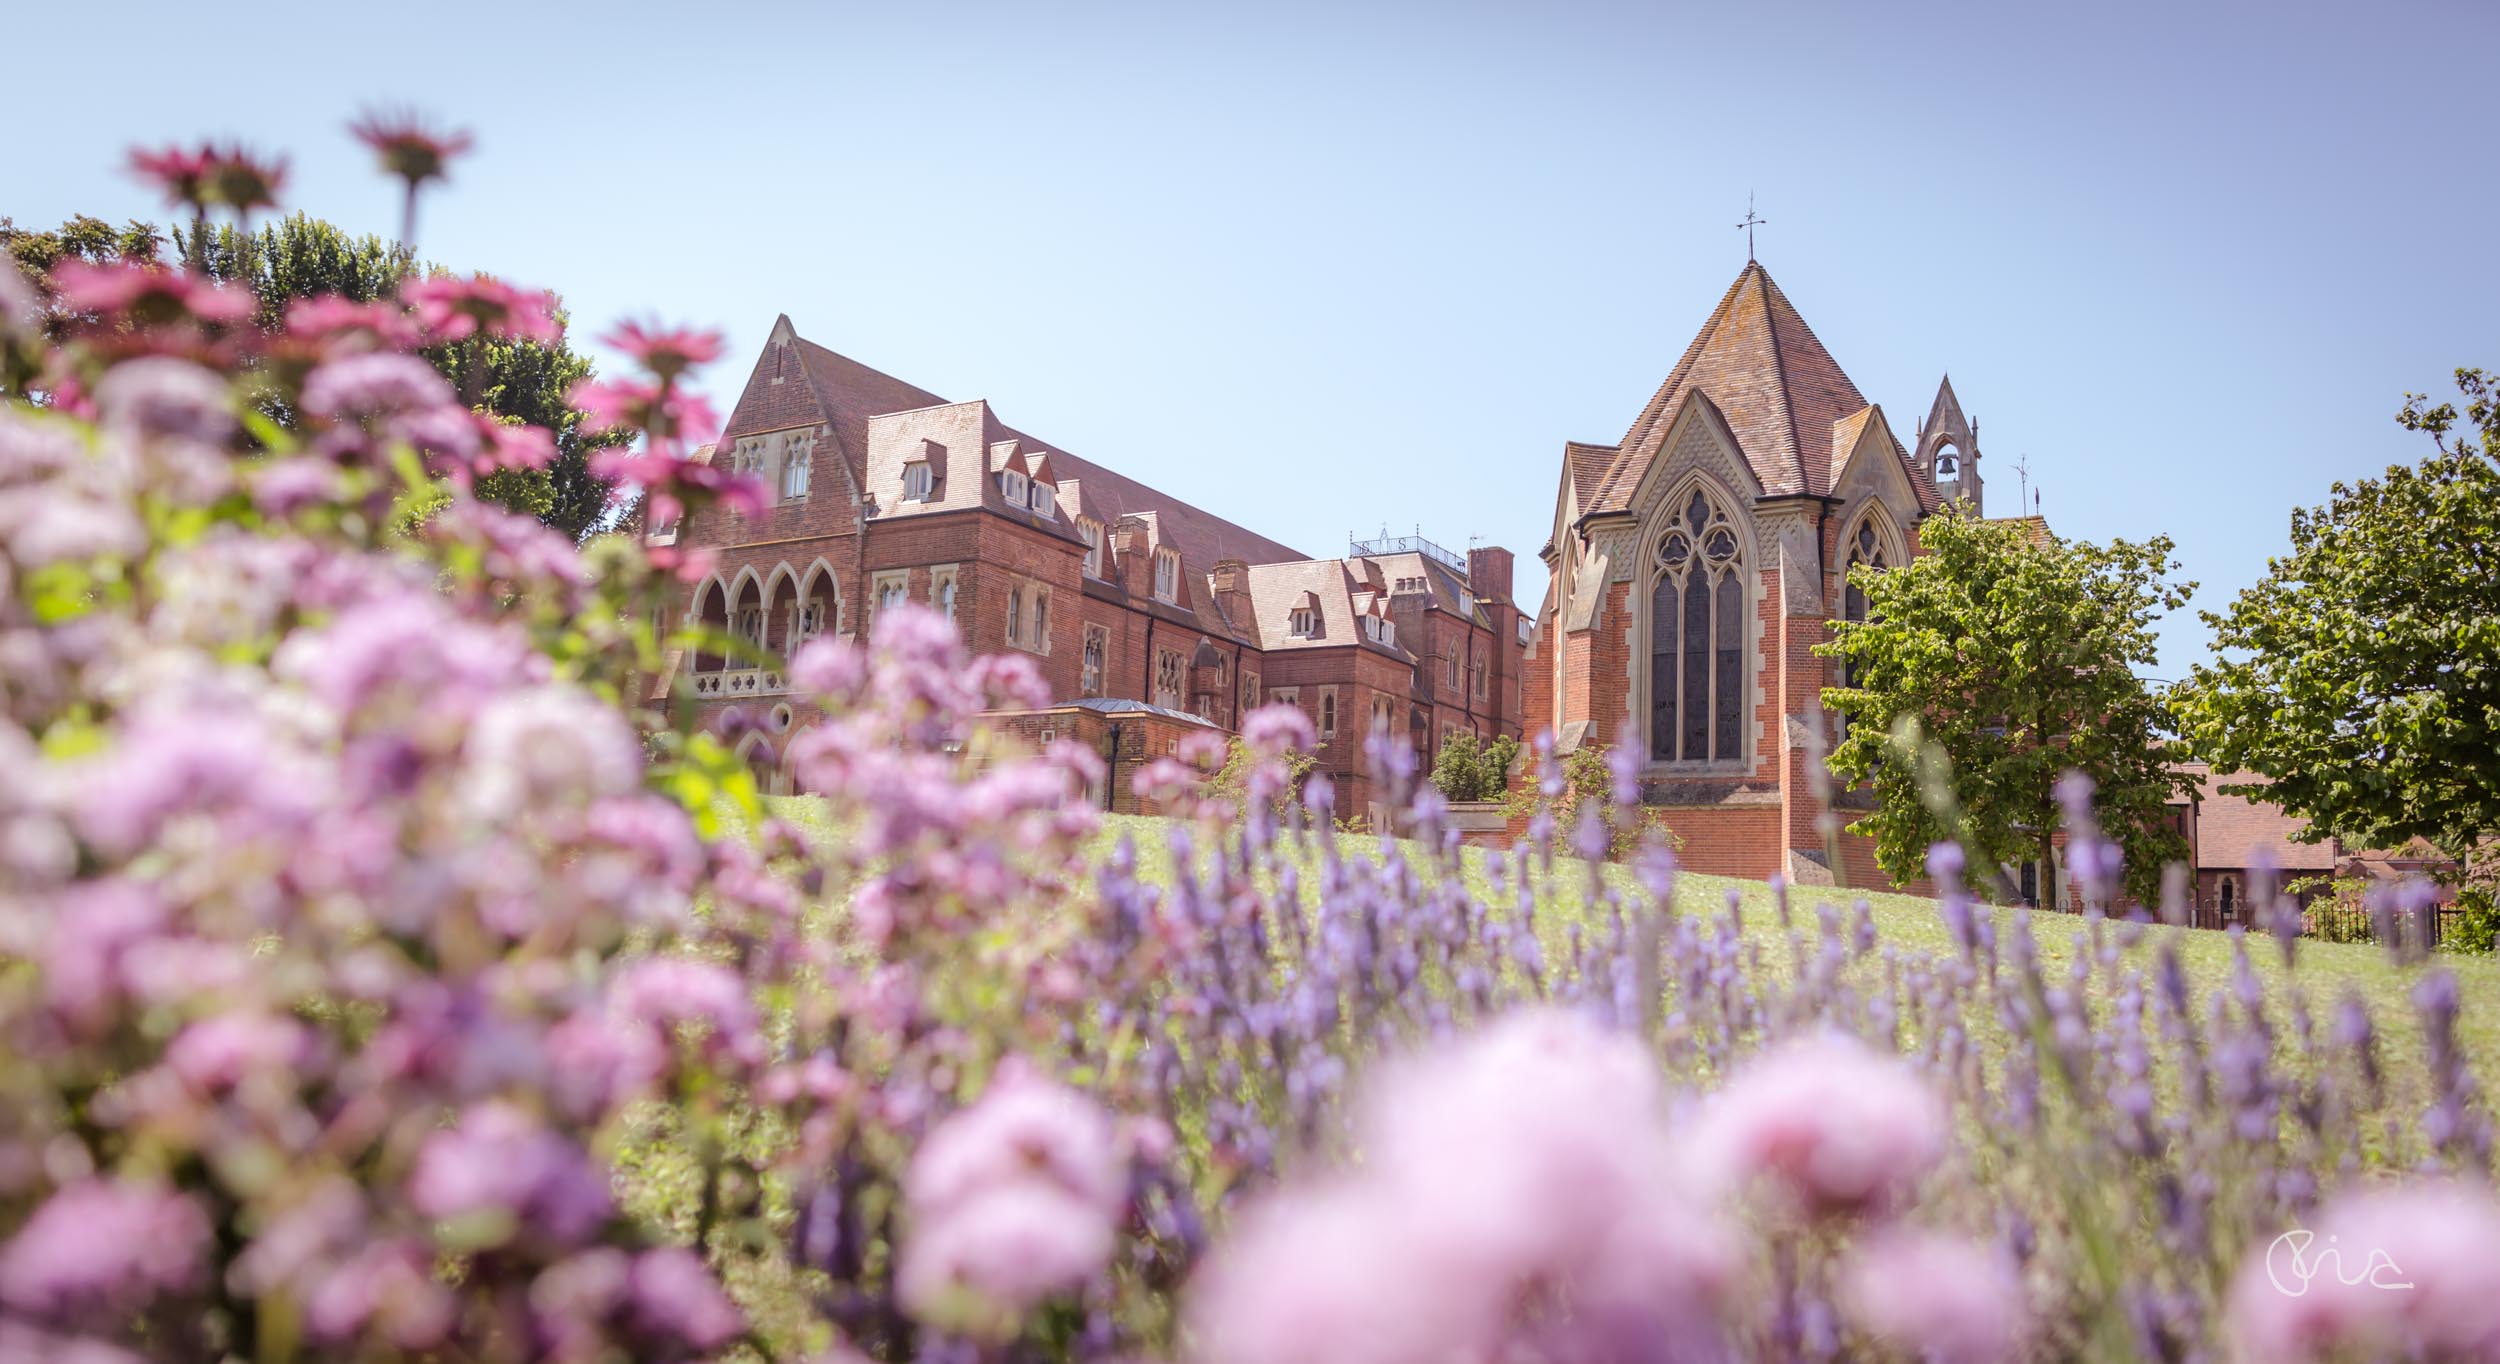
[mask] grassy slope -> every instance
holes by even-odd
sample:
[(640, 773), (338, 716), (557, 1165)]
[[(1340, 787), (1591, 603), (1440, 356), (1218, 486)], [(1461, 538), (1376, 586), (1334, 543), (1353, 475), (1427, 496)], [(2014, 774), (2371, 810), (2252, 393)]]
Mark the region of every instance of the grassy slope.
[[(2324, 1029), (2327, 1008), (2348, 989), (2364, 995), (2380, 1025), (2389, 1083), (2396, 1095), (2420, 1094), (2424, 1088), (2417, 1017), (2408, 995), (2422, 968), (2397, 968), (2376, 947), (2303, 942), (2298, 974)], [(732, 1289), (754, 1315), (762, 1336), (786, 1354), (810, 1342), (805, 1305), (809, 1288), (771, 1246), (756, 1246), (754, 1256), (731, 1270)], [(692, 1167), (664, 1141), (665, 1116), (656, 1114), (628, 1148), (625, 1170), (630, 1203), (639, 1214), (675, 1222), (681, 1234), (692, 1231)], [(1741, 904), (1746, 935), (1763, 946), (1765, 969), (1784, 971), (1787, 958), (1767, 884), (1687, 873), (1678, 879), (1675, 908), (1683, 914), (1718, 915), (1732, 892)], [(2465, 1042), (2487, 1084), (2500, 1060), (2500, 959), (2441, 957), (2433, 963), (2456, 971), (2463, 987)], [(1933, 900), (1891, 893), (1865, 893), (1882, 942), (1911, 953), (1944, 953), (1953, 950)], [(2154, 928), (2126, 957), (2149, 974), (2154, 946), (2165, 935), (2175, 935), (2198, 994), (2227, 989), (2232, 969), (2231, 939), (2221, 932)], [(1113, 816), (1097, 836), (1097, 857), (1106, 857), (1123, 837), (1135, 841), (1141, 873), (1150, 883), (1169, 886), (1173, 876), (1169, 820)], [(1549, 902), (1559, 910), (1539, 920), (1549, 962), (1564, 965), (1570, 916), (1583, 910), (1586, 868), (1572, 859), (1557, 859)], [(2083, 920), (2053, 913), (2034, 916), (2044, 966), (2057, 978), (2072, 958)], [(772, 812), (820, 837), (834, 837), (819, 801), (797, 798), (771, 801)], [(1798, 921), (1810, 932), (1818, 899), (1851, 907), (1861, 893), (1808, 890), (1793, 897)], [(2252, 947), (2255, 969), (2279, 1000), (2285, 975), (2272, 942)], [(1479, 900), (1491, 900), (1486, 852), (1469, 850), (1463, 871)], [(1610, 865), (1604, 873), (1620, 894), (1638, 895), (1628, 868)], [(1380, 856), (1379, 838), (1347, 838), (1346, 855)], [(2001, 933), (2011, 927), (2012, 911), (1997, 911)]]
[[(2419, 1034), (2409, 993), (2422, 968), (2399, 968), (2377, 946), (2302, 941), (2296, 970), (2324, 1028), (2327, 1009), (2348, 990), (2365, 998), (2382, 1031), (2386, 1058), (2397, 1073), (2419, 1070)], [(1944, 954), (1953, 948), (1934, 901), (1915, 895), (1804, 887), (1790, 897), (1798, 920), (1810, 933), (1816, 904), (1826, 900), (1846, 909), (1862, 898), (1868, 902), (1882, 943), (1913, 953)], [(2431, 964), (2457, 972), (2466, 1004), (2460, 1027), (2479, 1074), (2489, 1077), (2500, 1062), (2500, 958), (2439, 956)], [(1688, 873), (1678, 877), (1675, 906), (1680, 913), (1712, 915), (1722, 912), (1732, 891), (1742, 904), (1745, 933), (1765, 946), (1766, 963), (1784, 964), (1786, 953), (1769, 951), (1780, 935), (1769, 886), (1760, 882)], [(2227, 988), (2233, 964), (2230, 935), (2217, 931), (2156, 927), (2125, 958), (2149, 974), (2154, 945), (2174, 935), (2198, 995)], [(1096, 840), (1105, 857), (1121, 837), (1135, 840), (1142, 875), (1155, 884), (1169, 884), (1173, 871), (1167, 844), (1173, 822), (1148, 816), (1107, 816)], [(2033, 916), (2042, 959), (2053, 978), (2063, 974), (2085, 924), (2079, 917), (2042, 912)], [(1566, 914), (1584, 908), (1585, 867), (1573, 860), (1557, 858), (1554, 884)], [(775, 813), (820, 833), (826, 832), (820, 805), (809, 797), (773, 801)], [(2254, 967), (2271, 992), (2280, 991), (2284, 977), (2280, 955), (2271, 940), (2251, 944)], [(1562, 964), (1569, 927), (1565, 915), (1550, 915), (1540, 923), (1549, 962)], [(1466, 876), (1479, 899), (1489, 899), (1483, 849), (1466, 853)], [(1627, 897), (1638, 894), (1628, 867), (1606, 867), (1609, 883)], [(1378, 855), (1378, 837), (1347, 837), (1346, 851)], [(2010, 931), (2014, 911), (1999, 910), (2000, 934)]]

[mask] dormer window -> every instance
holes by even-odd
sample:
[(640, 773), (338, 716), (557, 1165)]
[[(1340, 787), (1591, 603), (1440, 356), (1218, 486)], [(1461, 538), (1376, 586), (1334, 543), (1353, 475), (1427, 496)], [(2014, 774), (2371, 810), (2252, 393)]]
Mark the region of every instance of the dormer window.
[(1084, 571), (1087, 576), (1099, 579), (1103, 573), (1103, 526), (1090, 519), (1082, 519), (1079, 523), (1079, 532), (1087, 547), (1084, 563)]
[(1177, 603), (1180, 575), (1180, 556), (1176, 550), (1165, 548), (1155, 551), (1153, 593), (1158, 600), (1168, 603)]
[(1299, 638), (1317, 638), (1319, 633), (1319, 614), (1315, 609), (1307, 607), (1294, 608), (1291, 614), (1289, 628), (1292, 635)]
[(1035, 481), (1031, 483), (1028, 504), (1031, 511), (1048, 519), (1055, 516), (1055, 489), (1047, 482)]
[(1462, 589), (1457, 593), (1458, 610), (1461, 615), (1472, 615), (1475, 609), (1475, 599), (1470, 591)]
[(931, 464), (925, 460), (915, 460), (905, 464), (903, 470), (903, 501), (925, 502), (933, 500), (935, 485), (934, 473)]
[(1028, 497), (1028, 479), (1024, 474), (1009, 470), (1001, 473), (1001, 485), (1004, 498), (1011, 506), (1024, 506)]
[(1394, 642), (1394, 623), (1386, 617), (1367, 615), (1362, 618), (1362, 628), (1366, 637), (1376, 643), (1391, 646)]

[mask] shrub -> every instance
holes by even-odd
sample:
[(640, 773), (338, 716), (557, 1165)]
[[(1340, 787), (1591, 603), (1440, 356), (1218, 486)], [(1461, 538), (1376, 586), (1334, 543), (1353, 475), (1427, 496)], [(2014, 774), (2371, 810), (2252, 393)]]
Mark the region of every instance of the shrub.
[(1510, 770), (1520, 750), (1519, 740), (1505, 734), (1482, 743), (1474, 735), (1461, 733), (1445, 739), (1434, 765), (1431, 781), (1445, 799), (1455, 802), (1493, 801), (1503, 799), (1508, 794)]

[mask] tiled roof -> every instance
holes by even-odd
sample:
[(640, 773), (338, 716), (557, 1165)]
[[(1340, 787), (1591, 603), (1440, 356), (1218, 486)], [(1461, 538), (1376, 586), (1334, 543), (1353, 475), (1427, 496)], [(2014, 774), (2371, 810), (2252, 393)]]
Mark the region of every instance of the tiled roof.
[[(1298, 551), (1003, 424), (998, 429), (1032, 459), (1046, 450), (1049, 470), (1057, 482), (1078, 482), (1082, 491), (1081, 508), (1064, 508), (1066, 515), (1080, 511), (1109, 525), (1125, 514), (1159, 512), (1157, 537), (1181, 550), (1187, 569), (1194, 575), (1229, 557), (1255, 563), (1305, 558)], [(847, 460), (864, 483), (868, 419), (875, 415), (951, 405), (944, 399), (803, 338), (795, 340), (814, 392), (828, 413)]]
[(2213, 774), (2201, 773), (2202, 796), (2197, 815), (2197, 849), (2199, 869), (2227, 870), (2249, 868), (2261, 849), (2272, 851), (2277, 867), (2288, 872), (2324, 872), (2333, 870), (2339, 854), (2334, 840), (2296, 842), (2296, 836), (2307, 829), (2307, 821), (2261, 798), (2225, 793), (2223, 786), (2266, 785), (2266, 778), (2242, 773)]
[(866, 420), (872, 415), (943, 405), (946, 400), (802, 338), (794, 340), (811, 385), (830, 418), (835, 438), (855, 478), (863, 477), (867, 446)]
[[(1235, 623), (1246, 627), (1263, 651), (1343, 647), (1353, 645), (1375, 649), (1410, 663), (1413, 657), (1403, 647), (1382, 645), (1364, 638), (1358, 624), (1354, 571), (1348, 561), (1331, 559), (1250, 565), (1244, 576), (1250, 599), (1251, 621)], [(1320, 615), (1320, 634), (1314, 638), (1294, 636), (1290, 628), (1293, 609), (1316, 605)]]
[(1618, 447), (1567, 440), (1565, 467), (1584, 504), (1593, 495), (1595, 488), (1620, 452)]
[(1766, 494), (1826, 493), (1830, 487), (1833, 426), (1869, 405), (1759, 263), (1749, 262), (1627, 435), (1593, 496), (1584, 496), (1583, 512), (1621, 511), (1662, 446), (1672, 424), (1694, 394), (1707, 398), (1722, 415)]
[(2016, 522), (2022, 525), (2031, 543), (2039, 547), (2047, 547), (2055, 542), (2055, 537), (2048, 527), (2044, 517), (2034, 515), (2006, 518), (1986, 518), (1993, 522)]

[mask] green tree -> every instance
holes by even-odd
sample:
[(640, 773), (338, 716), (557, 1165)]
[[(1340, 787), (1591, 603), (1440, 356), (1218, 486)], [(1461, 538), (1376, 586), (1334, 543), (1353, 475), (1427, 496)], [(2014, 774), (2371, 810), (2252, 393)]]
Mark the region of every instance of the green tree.
[(1517, 738), (1499, 735), (1489, 742), (1481, 742), (1472, 734), (1461, 733), (1444, 740), (1430, 778), (1445, 800), (1458, 802), (1502, 800), (1508, 789), (1510, 768), (1520, 748)]
[(2124, 850), (2129, 891), (2147, 902), (2157, 895), (2162, 865), (2186, 852), (2164, 809), (2169, 796), (2190, 789), (2163, 743), (2176, 729), (2164, 699), (2133, 670), (2155, 660), (2154, 622), (2184, 604), (2194, 584), (2171, 582), (2173, 543), (2164, 536), (2140, 543), (2035, 542), (2025, 524), (1947, 512), (1922, 524), (1922, 554), (1898, 569), (1853, 568), (1851, 580), (1867, 597), (1869, 620), (1838, 623), (1818, 654), (1845, 662), (1851, 685), (1824, 690), (1824, 706), (1849, 718), (1829, 767), (1844, 782), (1871, 782), (1876, 806), (1849, 827), (1875, 838), (1879, 866), (1900, 880), (1922, 874), (1927, 848), (1946, 836), (1960, 839), (1974, 873), (2032, 859), (2049, 868), (2058, 816), (2055, 783), (2070, 769), (2092, 778), (2103, 831)]
[[(423, 353), (473, 405), (504, 419), (535, 423), (554, 433), (557, 455), (548, 470), (499, 473), (482, 482), (481, 495), (580, 539), (605, 511), (610, 488), (589, 471), (594, 451), (624, 438), (614, 433), (588, 434), (566, 398), (573, 384), (594, 374), (590, 359), (563, 343), (547, 348), (530, 342), (475, 338)], [(376, 237), (355, 235), (299, 213), (246, 233), (226, 224), (210, 228), (204, 239), (177, 225), (172, 240), (175, 255), (218, 280), (247, 287), (260, 302), (254, 321), (266, 331), (281, 328), (289, 303), (330, 293), (361, 303), (387, 298), (408, 278), (443, 272)], [(5, 248), (39, 287), (48, 286), (49, 270), (63, 259), (161, 261), (167, 240), (152, 224), (134, 221), (119, 227), (81, 215), (50, 232), (27, 231), (0, 219), (0, 248)]]
[(2410, 394), (2398, 421), (2431, 436), (2437, 453), (2417, 466), (2391, 466), (2381, 478), (2334, 484), (2328, 504), (2293, 512), (2290, 554), (2270, 560), (2266, 578), (2239, 594), (2225, 613), (2204, 613), (2216, 634), (2217, 661), (2197, 667), (2182, 689), (2183, 714), (2201, 755), (2220, 769), (2265, 775), (2267, 798), (2310, 820), (2310, 834), (2365, 847), (2396, 847), (2419, 835), (2458, 859), (2500, 830), (2500, 392), (2481, 370), (2463, 368), (2455, 374), (2465, 409)]

